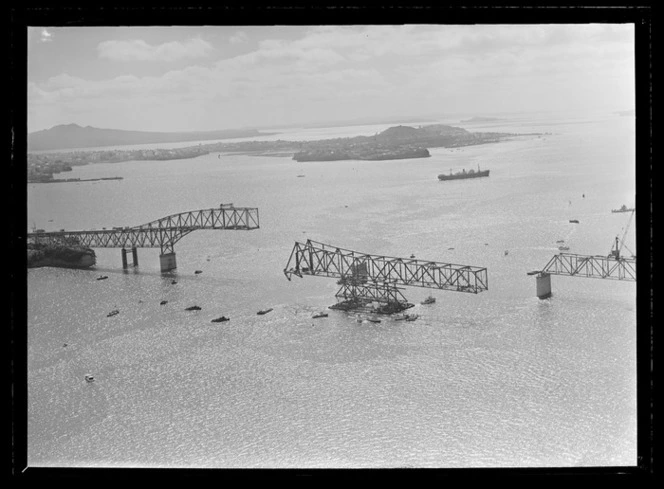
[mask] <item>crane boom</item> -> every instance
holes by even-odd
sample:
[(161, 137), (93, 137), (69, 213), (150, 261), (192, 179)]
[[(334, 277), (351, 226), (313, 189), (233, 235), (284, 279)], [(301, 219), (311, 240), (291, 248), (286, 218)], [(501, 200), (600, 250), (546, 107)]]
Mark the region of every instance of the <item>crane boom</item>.
[(616, 260), (620, 259), (620, 254), (624, 246), (625, 240), (631, 224), (633, 217), (635, 213), (635, 210), (632, 210), (628, 221), (623, 234), (622, 239), (619, 240), (618, 236), (616, 236), (615, 241), (615, 249), (612, 249), (609, 256), (615, 258)]

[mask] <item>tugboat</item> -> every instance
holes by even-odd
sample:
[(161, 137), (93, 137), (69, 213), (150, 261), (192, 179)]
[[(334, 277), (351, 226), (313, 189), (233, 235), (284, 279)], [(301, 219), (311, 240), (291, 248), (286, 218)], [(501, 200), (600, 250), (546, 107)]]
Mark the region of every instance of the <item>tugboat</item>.
[(490, 170), (486, 170), (482, 171), (478, 164), (478, 170), (476, 171), (472, 169), (468, 171), (464, 169), (460, 172), (452, 173), (450, 169), (450, 175), (440, 174), (438, 175), (438, 179), (441, 181), (461, 179), (475, 178), (482, 177), (488, 177)]

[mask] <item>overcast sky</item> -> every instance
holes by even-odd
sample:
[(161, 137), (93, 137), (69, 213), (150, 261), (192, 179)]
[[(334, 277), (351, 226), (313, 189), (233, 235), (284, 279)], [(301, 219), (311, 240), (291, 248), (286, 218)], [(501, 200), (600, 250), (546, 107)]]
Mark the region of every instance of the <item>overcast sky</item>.
[(506, 112), (563, 110), (608, 112), (634, 109), (634, 27), (629, 24), (568, 25), (447, 25), (366, 26), (110, 27), (38, 27), (28, 29), (28, 132), (71, 123), (104, 128), (151, 131), (184, 131), (255, 127), (382, 116), (408, 116), (458, 114), (490, 115)]

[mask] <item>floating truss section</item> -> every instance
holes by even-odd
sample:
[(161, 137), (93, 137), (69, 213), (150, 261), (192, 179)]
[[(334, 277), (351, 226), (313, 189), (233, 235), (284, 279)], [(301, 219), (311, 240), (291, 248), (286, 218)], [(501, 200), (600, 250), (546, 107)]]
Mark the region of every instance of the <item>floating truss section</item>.
[(477, 294), (488, 289), (487, 268), (429, 261), (367, 254), (308, 240), (304, 243), (296, 242), (284, 272), (289, 281), (293, 275), (301, 277), (307, 275), (337, 278), (341, 287), (336, 296), (344, 299), (344, 303), (357, 304), (376, 301), (402, 308), (412, 307), (398, 289), (398, 286), (410, 286), (448, 290)]

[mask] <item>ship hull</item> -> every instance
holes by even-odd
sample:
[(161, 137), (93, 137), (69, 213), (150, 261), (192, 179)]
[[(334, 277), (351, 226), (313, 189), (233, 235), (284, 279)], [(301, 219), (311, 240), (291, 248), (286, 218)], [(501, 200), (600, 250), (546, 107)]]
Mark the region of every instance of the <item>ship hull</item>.
[(438, 179), (442, 181), (451, 180), (456, 180), (474, 178), (484, 177), (488, 177), (490, 170), (481, 171), (470, 173), (466, 172), (466, 173), (446, 175), (442, 174), (438, 175)]

